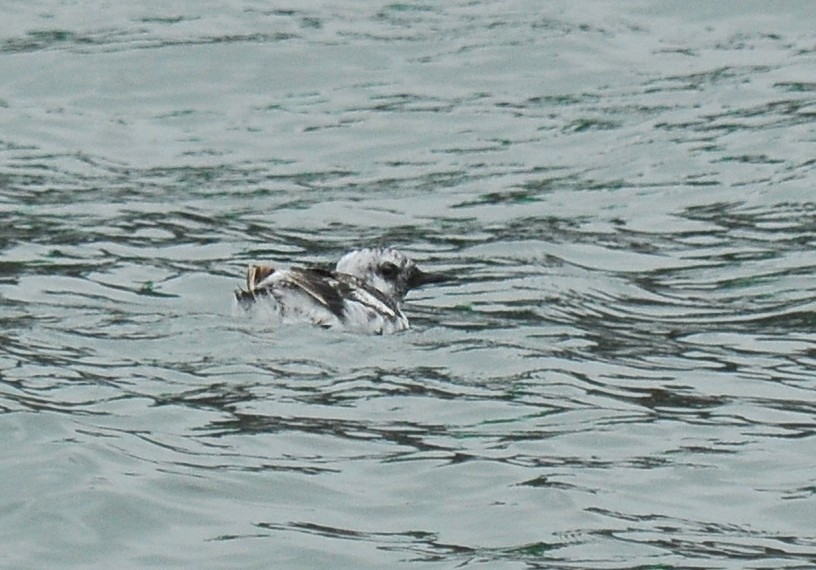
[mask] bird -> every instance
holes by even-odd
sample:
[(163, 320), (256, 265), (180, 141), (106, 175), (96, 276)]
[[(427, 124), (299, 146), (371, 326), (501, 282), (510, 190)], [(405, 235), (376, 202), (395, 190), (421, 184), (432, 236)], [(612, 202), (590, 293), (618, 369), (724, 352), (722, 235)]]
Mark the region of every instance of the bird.
[(409, 257), (392, 247), (358, 249), (345, 254), (337, 263), (333, 270), (319, 267), (299, 267), (281, 268), (265, 264), (249, 265), (246, 275), (246, 289), (235, 289), (235, 297), (241, 307), (249, 311), (260, 302), (265, 301), (286, 321), (304, 321), (323, 328), (340, 329), (367, 334), (391, 334), (409, 329), (410, 325), (400, 306), (410, 290), (429, 284), (446, 282), (452, 280), (447, 274), (421, 271)]

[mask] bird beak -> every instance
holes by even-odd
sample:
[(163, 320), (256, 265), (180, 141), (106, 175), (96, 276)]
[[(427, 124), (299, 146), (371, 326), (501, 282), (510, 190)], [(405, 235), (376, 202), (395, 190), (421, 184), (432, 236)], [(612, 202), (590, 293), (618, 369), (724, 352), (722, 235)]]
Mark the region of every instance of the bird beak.
[(451, 276), (441, 273), (424, 272), (416, 268), (410, 273), (407, 283), (409, 289), (417, 288), (427, 284), (447, 282), (453, 280)]

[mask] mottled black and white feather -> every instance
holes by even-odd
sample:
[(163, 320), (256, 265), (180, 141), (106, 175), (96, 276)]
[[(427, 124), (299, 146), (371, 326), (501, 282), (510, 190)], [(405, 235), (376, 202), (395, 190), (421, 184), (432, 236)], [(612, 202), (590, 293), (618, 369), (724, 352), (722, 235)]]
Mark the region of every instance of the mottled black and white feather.
[(240, 304), (248, 309), (263, 300), (286, 321), (305, 321), (327, 328), (342, 328), (359, 332), (377, 334), (389, 334), (409, 328), (409, 323), (401, 309), (401, 304), (408, 291), (424, 284), (448, 280), (445, 275), (420, 271), (413, 262), (402, 253), (390, 248), (357, 250), (346, 255), (338, 262), (335, 270), (296, 267), (281, 269), (268, 265), (251, 265), (247, 271), (246, 290), (236, 290), (235, 295)]

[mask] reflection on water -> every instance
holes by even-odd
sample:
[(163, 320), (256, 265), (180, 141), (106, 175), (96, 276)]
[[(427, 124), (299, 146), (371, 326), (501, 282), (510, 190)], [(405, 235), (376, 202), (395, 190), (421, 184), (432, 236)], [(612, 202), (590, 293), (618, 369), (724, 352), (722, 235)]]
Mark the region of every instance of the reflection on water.
[[(0, 132), (0, 415), (5, 443), (0, 462), (10, 567), (108, 567), (125, 559), (133, 567), (266, 567), (271, 557), (289, 567), (697, 567), (811, 567), (816, 559), (813, 507), (814, 365), (814, 242), (812, 30), (794, 3), (773, 15), (717, 4), (691, 17), (657, 1), (625, 14), (619, 6), (551, 5), (499, 1), (485, 4), (322, 6), (275, 9), (246, 3), (108, 6), (93, 12), (69, 3), (21, 7), (0, 23)], [(459, 276), (456, 282), (410, 293), (405, 306), (414, 330), (382, 339), (239, 318), (231, 301), (248, 262), (331, 263), (358, 245), (398, 245), (422, 265)]]

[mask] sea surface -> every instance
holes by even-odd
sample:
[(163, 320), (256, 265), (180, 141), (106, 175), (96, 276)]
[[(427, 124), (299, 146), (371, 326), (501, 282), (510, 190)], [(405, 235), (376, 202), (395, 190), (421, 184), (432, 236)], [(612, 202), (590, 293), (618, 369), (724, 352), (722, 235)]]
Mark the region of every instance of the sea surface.
[[(816, 565), (816, 34), (812, 2), (537, 1), (144, 1), (8, 0), (0, 12), (0, 568), (418, 569), (813, 569)], [(330, 264), (351, 248), (396, 245), (426, 269), (452, 273), (457, 281), (412, 292), (404, 307), (413, 329), (399, 335), (372, 337), (247, 317), (232, 299), (249, 263)]]

